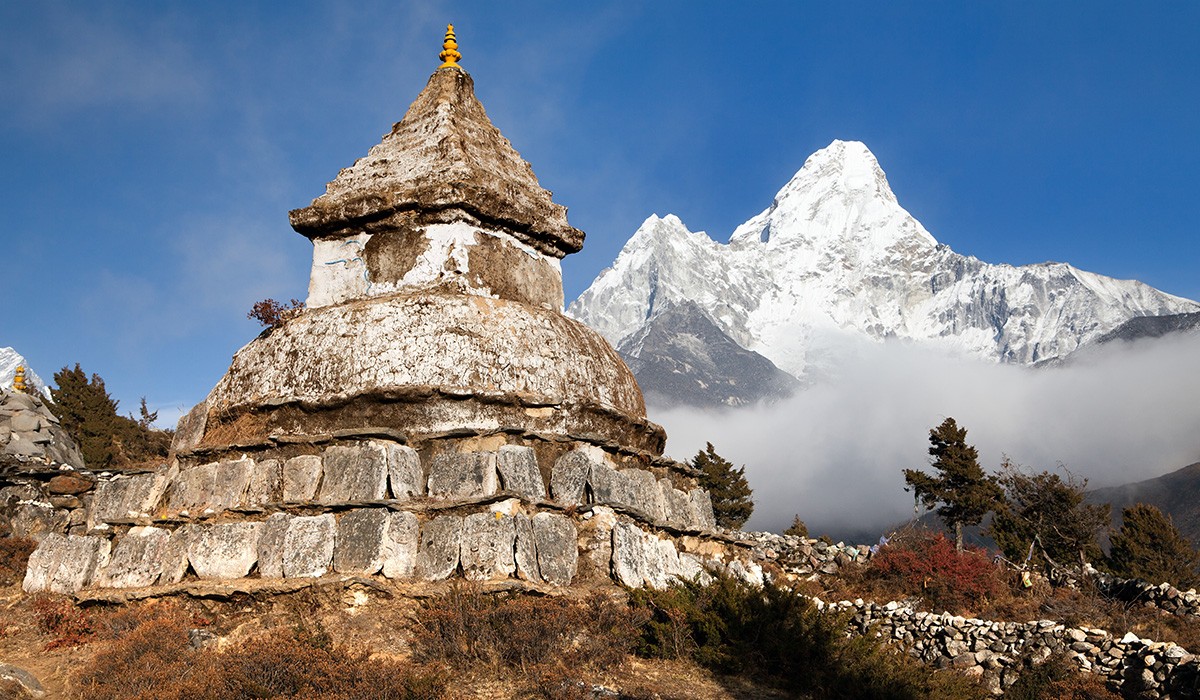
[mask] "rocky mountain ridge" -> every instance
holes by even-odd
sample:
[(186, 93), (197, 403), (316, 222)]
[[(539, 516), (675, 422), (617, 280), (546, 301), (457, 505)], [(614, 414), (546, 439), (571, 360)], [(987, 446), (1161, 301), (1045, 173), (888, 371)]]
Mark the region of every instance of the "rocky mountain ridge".
[(899, 204), (875, 158), (863, 143), (838, 141), (812, 155), (762, 212), (737, 228), (725, 244), (691, 230), (675, 215), (648, 217), (614, 261), (569, 308), (567, 313), (597, 329), (618, 347), (625, 346), (662, 310), (691, 301), (729, 338), (801, 380), (816, 378), (839, 350), (856, 343), (897, 339), (992, 361), (1027, 364), (1067, 355), (1133, 318), (1198, 312), (1200, 303), (1160, 292), (1138, 281), (1117, 280), (1056, 262), (1022, 266), (985, 263), (940, 243)]

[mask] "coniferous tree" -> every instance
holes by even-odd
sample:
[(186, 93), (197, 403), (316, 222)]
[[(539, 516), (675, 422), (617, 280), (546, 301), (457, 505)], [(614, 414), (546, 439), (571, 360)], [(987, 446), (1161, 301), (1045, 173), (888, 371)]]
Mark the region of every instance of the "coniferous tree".
[(806, 523), (796, 514), (791, 525), (786, 529), (784, 530), (783, 534), (789, 536), (805, 538), (809, 537), (809, 532)]
[(1154, 506), (1140, 503), (1122, 510), (1122, 527), (1111, 535), (1111, 550), (1106, 560), (1107, 568), (1118, 576), (1142, 579), (1155, 584), (1167, 582), (1179, 588), (1188, 589), (1200, 582), (1200, 555), (1192, 545), (1177, 529), (1170, 518)]
[(749, 518), (753, 511), (752, 491), (744, 475), (745, 467), (735, 469), (732, 463), (718, 455), (711, 443), (706, 443), (706, 449), (698, 452), (690, 462), (691, 466), (701, 471), (699, 479), (700, 486), (708, 491), (712, 499), (715, 518), (719, 526), (733, 529), (740, 528)]
[(1005, 492), (1004, 505), (997, 511), (986, 534), (993, 538), (1005, 556), (1014, 561), (1024, 561), (1033, 545), (1055, 563), (1077, 562), (1082, 565), (1089, 560), (1096, 560), (1101, 554), (1097, 539), (1098, 533), (1109, 525), (1111, 506), (1084, 503), (1087, 480), (1073, 474), (1060, 466), (1066, 477), (1047, 471), (1030, 474), (1006, 459), (999, 480)]
[(963, 552), (963, 527), (977, 524), (999, 504), (1002, 492), (994, 477), (986, 475), (979, 463), (977, 449), (966, 442), (967, 429), (959, 427), (952, 417), (929, 431), (931, 464), (939, 472), (932, 476), (919, 470), (905, 469), (906, 491), (911, 489), (928, 510), (938, 506), (936, 511), (945, 523), (954, 529), (957, 553)]
[(93, 469), (106, 469), (163, 457), (169, 453), (170, 433), (149, 427), (156, 418), (156, 413), (149, 412), (143, 400), (141, 421), (119, 415), (117, 411), (118, 402), (107, 393), (103, 379), (97, 374), (87, 375), (77, 363), (73, 369), (64, 368), (54, 375), (56, 387), (51, 389), (53, 402), (50, 406), (63, 428), (79, 446), (86, 465)]

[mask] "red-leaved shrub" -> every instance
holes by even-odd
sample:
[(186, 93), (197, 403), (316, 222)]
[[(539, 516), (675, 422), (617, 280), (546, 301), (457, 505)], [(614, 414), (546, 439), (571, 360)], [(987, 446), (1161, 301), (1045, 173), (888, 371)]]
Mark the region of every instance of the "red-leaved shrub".
[(920, 595), (932, 607), (942, 610), (961, 612), (966, 609), (977, 609), (986, 601), (1003, 593), (1006, 587), (1003, 571), (991, 561), (986, 551), (980, 548), (968, 547), (960, 554), (956, 552), (954, 545), (941, 533), (931, 536), (927, 535), (883, 548), (873, 563), (874, 574), (895, 580), (911, 595)]

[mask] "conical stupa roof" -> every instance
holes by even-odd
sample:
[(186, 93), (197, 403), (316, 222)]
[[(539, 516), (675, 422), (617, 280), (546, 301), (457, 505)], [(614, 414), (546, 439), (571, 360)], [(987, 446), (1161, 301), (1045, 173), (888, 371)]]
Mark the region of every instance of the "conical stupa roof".
[(368, 154), (340, 173), (310, 206), (289, 212), (293, 229), (311, 238), (352, 234), (356, 230), (386, 227), (397, 214), (416, 224), (471, 220), (506, 233), (546, 254), (558, 257), (581, 250), (584, 234), (567, 223), (566, 208), (551, 201), (551, 193), (540, 186), (531, 167), (492, 123), (475, 95), (472, 77), (458, 67), (443, 67), (435, 72), (402, 119)]

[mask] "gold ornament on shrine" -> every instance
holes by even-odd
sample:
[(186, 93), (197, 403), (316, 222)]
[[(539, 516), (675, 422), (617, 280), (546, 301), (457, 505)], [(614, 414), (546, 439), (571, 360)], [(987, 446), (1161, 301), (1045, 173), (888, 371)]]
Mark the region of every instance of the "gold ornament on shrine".
[(457, 62), (463, 57), (458, 50), (458, 46), (454, 31), (453, 24), (448, 24), (443, 45), (443, 50), (438, 57), (445, 62), (439, 68), (461, 68)]
[(23, 393), (27, 393), (28, 389), (25, 378), (25, 369), (21, 364), (16, 367), (12, 388), (15, 391)]

